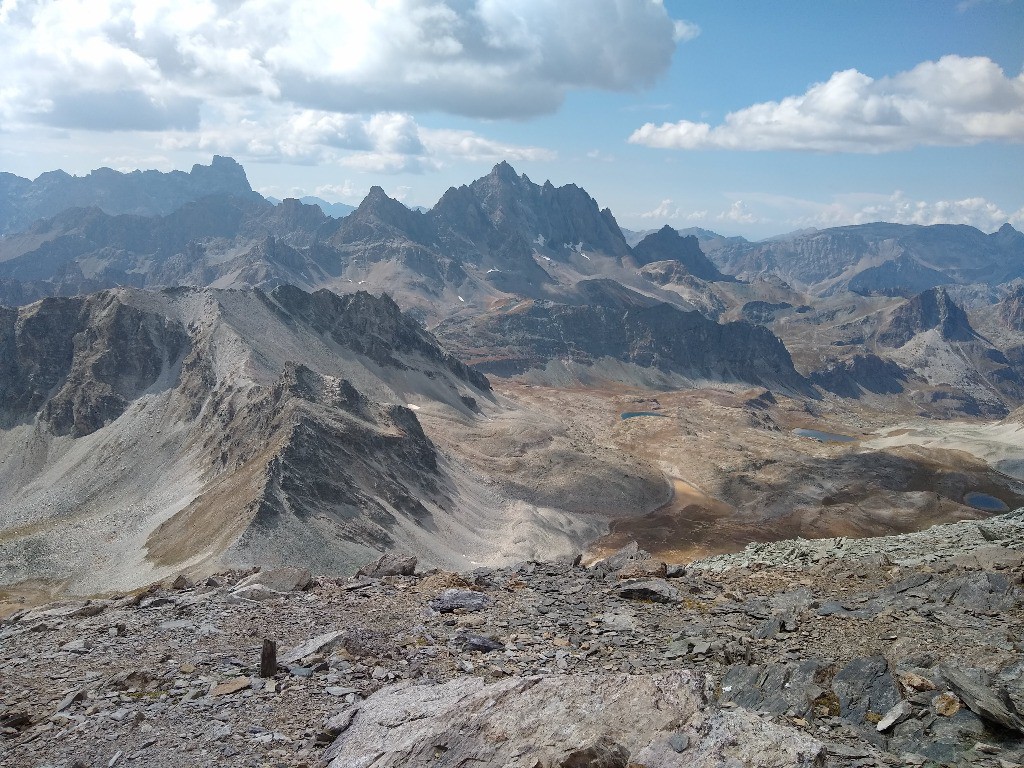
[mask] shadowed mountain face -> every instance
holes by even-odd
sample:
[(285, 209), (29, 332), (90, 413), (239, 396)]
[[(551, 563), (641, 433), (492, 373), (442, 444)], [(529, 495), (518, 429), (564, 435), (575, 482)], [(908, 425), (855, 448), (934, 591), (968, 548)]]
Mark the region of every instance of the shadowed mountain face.
[(639, 267), (662, 261), (678, 262), (686, 273), (703, 280), (714, 281), (727, 279), (703, 253), (696, 237), (692, 235), (683, 236), (667, 225), (660, 230), (647, 236), (633, 247), (633, 258)]
[[(687, 379), (743, 382), (809, 394), (810, 388), (794, 368), (784, 344), (768, 330), (743, 322), (719, 324), (696, 312), (684, 312), (672, 306), (621, 289), (608, 291), (614, 284), (586, 281), (588, 301), (578, 306), (543, 302), (525, 302), (509, 306), (463, 321), (446, 321), (436, 329), (439, 336), (469, 362), (484, 371), (504, 375), (521, 375), (533, 369), (542, 369), (551, 361), (563, 361), (588, 368), (609, 359)], [(593, 379), (614, 378), (613, 374), (595, 372)]]
[(231, 158), (215, 156), (209, 166), (195, 165), (189, 173), (180, 172), (136, 171), (124, 174), (104, 167), (82, 177), (72, 176), (62, 171), (47, 172), (33, 181), (8, 174), (0, 174), (0, 234), (20, 231), (38, 219), (51, 217), (71, 208), (96, 207), (109, 214), (133, 214), (145, 216), (167, 215), (186, 203), (212, 195), (228, 195), (246, 197), (254, 195), (242, 167)]
[(938, 288), (925, 291), (897, 308), (892, 314), (887, 325), (879, 332), (877, 339), (880, 344), (891, 347), (901, 347), (918, 334), (933, 329), (937, 331), (941, 339), (948, 341), (973, 341), (977, 335), (971, 326), (964, 310), (954, 302), (945, 290)]

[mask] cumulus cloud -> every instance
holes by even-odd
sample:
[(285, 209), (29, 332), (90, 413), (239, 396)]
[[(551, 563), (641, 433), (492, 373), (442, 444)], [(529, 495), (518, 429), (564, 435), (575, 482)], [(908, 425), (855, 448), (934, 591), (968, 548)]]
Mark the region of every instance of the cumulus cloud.
[(384, 173), (422, 173), (439, 169), (448, 160), (551, 160), (556, 154), (543, 148), (513, 145), (488, 139), (470, 131), (422, 128), (411, 115), (402, 113), (378, 113), (368, 117), (304, 109), (291, 111), (251, 111), (230, 103), (198, 130), (167, 133), (160, 143), (161, 148), (168, 150), (190, 149), (270, 162), (283, 162), (295, 164), (336, 164), (363, 172)]
[[(654, 209), (637, 214), (639, 218), (660, 221), (681, 221), (692, 225), (706, 221), (709, 217), (709, 210), (687, 210), (677, 204), (671, 199), (664, 199)], [(748, 213), (742, 202), (736, 202), (729, 209), (718, 214), (716, 218), (720, 220), (738, 221), (742, 223), (752, 223), (760, 220)]]
[(993, 231), (1005, 223), (1017, 224), (1024, 223), (1024, 209), (1013, 213), (1007, 213), (997, 204), (982, 197), (971, 197), (958, 200), (943, 200), (931, 201), (911, 199), (900, 190), (884, 198), (852, 205), (848, 202), (837, 202), (824, 208), (816, 218), (821, 223), (829, 225), (866, 223), (876, 221), (888, 221), (897, 223), (926, 225), (943, 224), (966, 224), (988, 232)]
[(675, 123), (645, 124), (628, 137), (631, 143), (660, 148), (691, 149), (777, 150), (878, 153), (906, 149), (922, 145), (971, 145), (986, 141), (1024, 142), (1024, 73), (1010, 78), (990, 58), (949, 55), (935, 61), (927, 61), (894, 76), (874, 79), (854, 69), (834, 73), (826, 82), (814, 84), (803, 94), (778, 101), (761, 103), (730, 113), (720, 125), (684, 120)]
[(694, 24), (671, 19), (660, 0), (361, 0), (330, 3), (305, 0), (10, 0), (1, 5), (0, 62), (6, 80), (0, 88), (0, 114), (6, 120), (41, 121), (85, 128), (98, 127), (76, 95), (86, 82), (92, 92), (127, 104), (107, 121), (142, 105), (142, 129), (158, 126), (178, 127), (194, 115), (194, 103), (222, 97), (257, 97), (310, 109), (342, 113), (437, 111), (476, 117), (525, 117), (555, 111), (570, 89), (589, 88), (628, 91), (649, 85), (669, 67), (675, 46), (700, 32)]
[(639, 217), (643, 219), (670, 220), (678, 218), (680, 214), (680, 209), (675, 205), (671, 199), (663, 199), (660, 204), (653, 209), (639, 214)]
[(720, 221), (724, 221), (743, 224), (750, 224), (759, 222), (761, 220), (751, 212), (746, 204), (741, 200), (737, 200), (732, 203), (730, 208), (720, 213), (715, 217)]

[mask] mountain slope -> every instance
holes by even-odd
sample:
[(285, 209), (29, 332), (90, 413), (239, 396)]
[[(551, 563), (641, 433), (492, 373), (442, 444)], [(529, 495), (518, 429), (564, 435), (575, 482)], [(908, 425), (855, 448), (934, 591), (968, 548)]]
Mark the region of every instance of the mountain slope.
[(552, 365), (567, 368), (576, 381), (621, 380), (655, 386), (684, 386), (695, 381), (742, 382), (809, 394), (807, 383), (796, 372), (785, 346), (768, 330), (743, 322), (719, 324), (696, 312), (684, 312), (671, 305), (629, 291), (610, 281), (585, 281), (587, 301), (578, 305), (531, 301), (509, 304), (467, 320), (455, 319), (441, 323), (435, 331), (443, 341), (480, 370), (505, 376), (524, 375), (534, 370), (536, 376)]
[[(156, 293), (123, 288), (75, 298), (51, 298), (23, 308), (0, 310), (0, 505), (6, 512), (0, 528), (0, 585), (45, 578), (67, 592), (86, 592), (142, 584), (183, 570), (201, 573), (227, 565), (297, 563), (323, 572), (346, 573), (386, 548), (411, 551), (428, 562), (463, 566), (470, 556), (482, 562), (566, 553), (599, 534), (611, 510), (601, 498), (609, 482), (632, 507), (646, 509), (664, 501), (665, 483), (653, 467), (625, 474), (626, 459), (578, 446), (570, 453), (560, 424), (496, 400), (485, 377), (455, 359), (390, 300), (359, 292), (344, 296), (283, 286), (272, 292), (178, 288)], [(563, 453), (589, 483), (560, 488), (533, 467)], [(500, 460), (507, 444), (520, 463), (492, 479), (487, 463)], [(481, 451), (498, 451), (494, 460), (481, 458)]]

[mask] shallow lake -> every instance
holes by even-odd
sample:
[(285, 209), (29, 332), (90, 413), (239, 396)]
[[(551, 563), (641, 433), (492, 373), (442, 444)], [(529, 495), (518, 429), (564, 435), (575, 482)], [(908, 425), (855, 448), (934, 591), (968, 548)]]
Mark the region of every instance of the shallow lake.
[(793, 434), (823, 442), (852, 442), (857, 439), (850, 436), (820, 431), (818, 430), (798, 428), (793, 430)]
[(964, 502), (973, 508), (986, 511), (1001, 512), (1009, 511), (1009, 507), (1001, 500), (990, 495), (978, 492), (972, 492), (964, 495)]
[(666, 418), (666, 415), (661, 413), (640, 411), (638, 412), (625, 412), (621, 413), (621, 419), (625, 420), (626, 419), (645, 416)]

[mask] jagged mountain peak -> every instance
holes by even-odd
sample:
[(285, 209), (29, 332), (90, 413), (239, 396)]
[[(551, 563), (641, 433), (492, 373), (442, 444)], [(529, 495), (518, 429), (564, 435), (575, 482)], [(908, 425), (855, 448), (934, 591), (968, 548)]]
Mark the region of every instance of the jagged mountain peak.
[(529, 181), (525, 174), (521, 175), (517, 173), (513, 166), (504, 160), (495, 165), (490, 172), (485, 178), (503, 182), (516, 184)]
[(978, 338), (963, 308), (954, 301), (944, 287), (936, 287), (925, 291), (910, 299), (895, 309), (887, 324), (879, 334), (878, 342), (887, 346), (898, 347), (902, 346), (919, 333), (931, 330), (938, 330), (942, 338), (947, 341), (970, 341)]
[(431, 225), (426, 215), (418, 211), (411, 210), (398, 200), (389, 196), (380, 186), (374, 185), (354, 211), (339, 222), (338, 243), (347, 243), (379, 239), (383, 236), (401, 235), (406, 238), (423, 243), (430, 242), (434, 239)]

